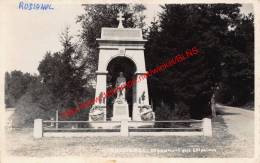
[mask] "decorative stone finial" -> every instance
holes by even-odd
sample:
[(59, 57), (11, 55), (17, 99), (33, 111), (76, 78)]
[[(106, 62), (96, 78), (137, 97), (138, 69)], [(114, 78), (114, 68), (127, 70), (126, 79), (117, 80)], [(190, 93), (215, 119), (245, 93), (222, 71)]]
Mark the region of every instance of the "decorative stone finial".
[(118, 14), (118, 18), (117, 19), (119, 22), (118, 28), (124, 28), (122, 22), (122, 21), (126, 19), (123, 18), (123, 13), (120, 11)]

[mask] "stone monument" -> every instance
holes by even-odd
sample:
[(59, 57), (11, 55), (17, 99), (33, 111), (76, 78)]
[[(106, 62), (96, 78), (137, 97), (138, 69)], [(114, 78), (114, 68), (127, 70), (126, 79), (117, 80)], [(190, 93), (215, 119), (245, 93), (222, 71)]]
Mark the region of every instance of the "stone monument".
[[(143, 40), (142, 30), (139, 28), (124, 28), (122, 20), (124, 20), (122, 12), (119, 12), (117, 20), (120, 22), (117, 28), (102, 27), (101, 32), (101, 38), (97, 39), (99, 46), (99, 54), (98, 69), (96, 72), (97, 77), (96, 84), (96, 88), (95, 97), (97, 97), (103, 92), (107, 92), (107, 84), (108, 66), (112, 60), (120, 58), (125, 58), (129, 60), (134, 63), (136, 69), (132, 78), (136, 79), (140, 78), (147, 73), (145, 65), (144, 49), (144, 45), (147, 40)], [(107, 107), (106, 98), (98, 103), (96, 103), (92, 110), (98, 110), (93, 112), (95, 113), (92, 119), (95, 119), (96, 114), (98, 114), (99, 119), (103, 119), (105, 120), (110, 118), (115, 121), (120, 120), (129, 120), (131, 119), (135, 121), (154, 120), (154, 114), (151, 106), (149, 103), (149, 98), (147, 80), (145, 77), (132, 87), (132, 104), (131, 102), (132, 110), (132, 116), (133, 117), (129, 118), (129, 104), (126, 99), (126, 92), (124, 89), (116, 93), (116, 98), (113, 104), (113, 117), (107, 117)], [(118, 70), (122, 72), (117, 75), (116, 86), (119, 86), (126, 82), (126, 78), (124, 76), (123, 70)]]

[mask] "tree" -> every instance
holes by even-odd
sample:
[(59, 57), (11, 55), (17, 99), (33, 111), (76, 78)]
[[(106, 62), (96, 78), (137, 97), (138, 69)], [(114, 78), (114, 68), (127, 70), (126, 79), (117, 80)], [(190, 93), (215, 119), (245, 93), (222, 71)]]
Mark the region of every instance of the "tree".
[(26, 91), (17, 101), (16, 106), (16, 112), (15, 110), (12, 120), (13, 118), (13, 125), (16, 127), (32, 127), (33, 125), (34, 119), (40, 118), (43, 119), (47, 120), (54, 116), (56, 111), (51, 108), (55, 108), (55, 104), (53, 101), (54, 97), (53, 95), (43, 84), (40, 77), (38, 77), (32, 82), (31, 82)]
[[(69, 108), (70, 107), (77, 107), (79, 103), (83, 100), (87, 93), (85, 87), (89, 81), (89, 77), (87, 73), (89, 67), (88, 66), (87, 61), (82, 51), (78, 45), (73, 45), (71, 41), (72, 37), (69, 34), (69, 30), (67, 27), (65, 31), (61, 36), (61, 41), (63, 48), (63, 50), (59, 52), (56, 52), (52, 54), (49, 51), (45, 56), (45, 57), (40, 63), (38, 69), (43, 82), (46, 87), (53, 95), (56, 107), (52, 109), (57, 109), (61, 111)], [(76, 115), (75, 119), (78, 118)]]
[(227, 39), (225, 41), (226, 46), (222, 48), (222, 58), (221, 62), (222, 68), (222, 77), (220, 81), (222, 89), (218, 92), (219, 96), (218, 97), (220, 102), (227, 103), (233, 105), (242, 105), (248, 102), (253, 101), (254, 95), (254, 23), (254, 19), (252, 14), (247, 15), (241, 15), (237, 22), (233, 27), (233, 30), (229, 31)]
[[(154, 68), (159, 64), (195, 46), (199, 49), (200, 56), (194, 57), (184, 62), (155, 75), (150, 78), (151, 93), (156, 105), (162, 101), (171, 104), (173, 109), (175, 105), (181, 103), (188, 106), (191, 114), (191, 118), (201, 118), (211, 114), (209, 102), (213, 93), (213, 87), (221, 80), (221, 70), (220, 65), (222, 57), (221, 52), (222, 47), (225, 45), (223, 40), (227, 39), (228, 27), (231, 25), (236, 23), (240, 15), (239, 10), (240, 4), (232, 4), (228, 5), (224, 4), (191, 4), (187, 5), (166, 5), (162, 6), (163, 11), (160, 14), (158, 22), (154, 22), (150, 28), (145, 52), (148, 69)], [(158, 94), (166, 95), (168, 96), (157, 96)]]
[(10, 72), (7, 72), (5, 74), (5, 101), (6, 107), (14, 107), (21, 96), (25, 94), (28, 88), (31, 83), (32, 82), (37, 79), (37, 76), (34, 76), (28, 73), (24, 73), (20, 71), (15, 70), (9, 73)]
[(10, 73), (6, 72), (5, 81), (5, 99), (6, 107), (15, 107), (16, 110), (13, 116), (13, 125), (16, 127), (23, 127), (28, 126), (32, 127), (34, 119), (39, 118), (50, 119), (50, 116), (54, 115), (49, 108), (53, 108), (53, 97), (51, 93), (43, 85), (39, 76), (35, 75), (32, 75), (28, 73), (23, 73), (20, 71), (15, 70)]
[(124, 11), (124, 16), (125, 20), (123, 24), (125, 28), (129, 27), (132, 28), (136, 27), (143, 28), (145, 24), (143, 20), (144, 20), (145, 16), (143, 14), (145, 7), (142, 5), (117, 4), (100, 4), (98, 5), (84, 5), (85, 14), (79, 16), (77, 22), (81, 23), (82, 27), (81, 40), (82, 38), (82, 44), (87, 55), (88, 64), (92, 66), (91, 71), (92, 75), (97, 70), (98, 52), (98, 44), (96, 40), (98, 38), (100, 38), (101, 30), (102, 27), (118, 27), (117, 15), (120, 10)]

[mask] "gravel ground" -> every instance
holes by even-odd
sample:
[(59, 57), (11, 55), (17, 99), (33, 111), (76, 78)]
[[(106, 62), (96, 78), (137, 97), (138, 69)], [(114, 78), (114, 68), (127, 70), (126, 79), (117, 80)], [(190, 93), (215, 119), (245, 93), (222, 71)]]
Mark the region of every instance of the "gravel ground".
[(158, 157), (163, 158), (178, 157), (182, 157), (186, 158), (195, 157), (201, 158), (206, 157), (218, 157), (222, 158), (233, 157), (253, 157), (253, 141), (248, 141), (252, 143), (246, 141), (242, 141), (234, 135), (229, 134), (227, 127), (224, 122), (221, 115), (213, 120), (213, 137), (210, 138), (201, 136), (183, 137), (176, 136), (154, 137), (95, 137), (73, 138), (50, 138), (34, 139), (32, 136), (32, 129), (25, 129), (18, 131), (12, 131), (7, 133), (6, 149), (8, 155), (17, 156), (42, 157), (49, 156), (68, 156), (99, 157)]

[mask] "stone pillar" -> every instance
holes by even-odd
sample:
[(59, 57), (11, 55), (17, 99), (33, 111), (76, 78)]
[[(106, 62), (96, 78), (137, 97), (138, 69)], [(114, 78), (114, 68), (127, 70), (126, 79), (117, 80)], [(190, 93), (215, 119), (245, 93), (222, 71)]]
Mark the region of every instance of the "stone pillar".
[(129, 136), (128, 124), (128, 120), (122, 120), (121, 123), (120, 135), (123, 136)]
[[(97, 80), (96, 87), (95, 98), (100, 96), (102, 93), (106, 93), (106, 88), (107, 76), (107, 72), (97, 72), (99, 71), (96, 72), (97, 76)], [(99, 103), (95, 103), (96, 105), (101, 104), (99, 105), (103, 104), (106, 104), (106, 99), (104, 103), (103, 102), (101, 99), (102, 102), (101, 103), (97, 102)]]
[[(51, 122), (50, 127), (54, 127), (54, 122)], [(51, 121), (54, 121), (54, 118), (52, 116)]]
[(133, 103), (132, 116), (132, 120), (135, 121), (141, 121), (140, 112), (139, 114), (138, 104), (137, 103)]
[(42, 138), (43, 134), (43, 130), (42, 119), (36, 119), (34, 120), (34, 124), (33, 137), (36, 138)]
[(141, 99), (141, 104), (149, 105), (149, 99), (148, 88), (147, 79), (142, 77), (144, 73), (140, 74), (137, 74), (136, 92), (136, 100), (139, 105), (140, 103), (139, 98), (142, 97), (143, 93), (145, 94), (145, 99), (143, 102)]
[[(134, 105), (135, 102), (136, 104), (137, 102), (137, 96), (136, 89), (136, 85), (135, 83), (132, 87), (132, 97), (133, 101), (132, 99)], [(132, 80), (136, 80), (136, 76), (135, 74)]]
[(211, 119), (207, 118), (203, 118), (202, 126), (203, 130), (203, 134), (204, 136), (208, 136), (211, 137), (212, 135), (212, 128)]
[[(149, 97), (148, 90), (147, 77), (146, 79), (143, 75), (146, 73), (136, 73), (137, 82), (136, 85), (136, 101), (133, 105), (132, 120), (137, 121), (141, 121), (141, 119), (140, 108), (137, 108), (141, 105), (149, 105)], [(145, 91), (145, 97), (144, 101), (142, 100), (142, 96)]]
[(106, 121), (107, 112), (106, 109), (106, 103), (107, 97), (105, 96), (103, 96), (106, 92), (107, 78), (107, 71), (97, 71), (96, 73), (97, 77), (96, 90), (95, 95), (95, 99), (101, 95), (102, 95), (102, 96), (101, 100), (94, 103), (96, 104), (93, 105), (100, 105), (105, 107), (104, 112), (105, 112), (105, 116), (104, 120)]

